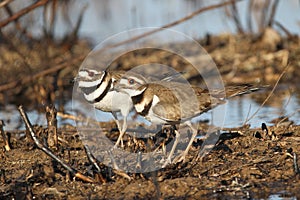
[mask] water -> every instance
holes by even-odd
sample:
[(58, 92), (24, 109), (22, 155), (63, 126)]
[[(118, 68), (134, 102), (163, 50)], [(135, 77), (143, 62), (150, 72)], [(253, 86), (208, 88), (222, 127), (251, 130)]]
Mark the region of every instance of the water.
[[(225, 111), (223, 122), (224, 119), (224, 127), (230, 128), (239, 126), (243, 125), (246, 120), (251, 116), (259, 109), (259, 110), (251, 120), (247, 123), (251, 125), (252, 128), (256, 128), (260, 127), (262, 123), (266, 123), (268, 125), (274, 125), (271, 121), (279, 117), (289, 117), (289, 120), (294, 122), (294, 124), (300, 125), (300, 107), (299, 100), (294, 94), (290, 98), (286, 96), (283, 100), (283, 107), (277, 107), (266, 105), (260, 109), (260, 105), (247, 96), (239, 97), (229, 100), (227, 102), (224, 106), (225, 110), (221, 109), (222, 112)], [(21, 120), (20, 115), (15, 105), (7, 105), (6, 107), (0, 110), (0, 118), (3, 119), (6, 125), (5, 130), (25, 129), (25, 126)], [(44, 113), (39, 113), (34, 110), (27, 112), (30, 120), (31, 120), (32, 124), (46, 125), (46, 119)], [(94, 118), (98, 121), (110, 121), (113, 119), (110, 113), (105, 113), (98, 110)], [(210, 111), (199, 116), (193, 119), (193, 121), (204, 120), (212, 120), (212, 112)], [(79, 112), (83, 114), (88, 110), (84, 106), (85, 103), (75, 101), (74, 106)], [(74, 126), (77, 124), (72, 120), (62, 119), (58, 117), (58, 126), (66, 124), (70, 124)], [(72, 103), (70, 100), (65, 106), (65, 111), (71, 114), (76, 114), (72, 110)], [(144, 122), (140, 117), (138, 121), (129, 121), (129, 123), (139, 123)], [(86, 113), (89, 117), (91, 113)], [(220, 124), (215, 124), (213, 125), (220, 126)]]
[[(96, 0), (88, 0), (84, 1), (78, 0), (73, 0), (68, 8), (69, 19), (67, 21), (60, 12), (57, 16), (57, 22), (54, 34), (57, 38), (63, 38), (75, 25), (81, 11), (85, 7), (84, 15), (79, 32), (79, 36), (91, 39), (95, 45), (115, 34), (132, 29), (147, 27), (160, 27), (180, 19), (197, 10), (206, 6), (212, 5), (225, 1), (217, 0), (206, 1), (202, 0), (185, 0), (181, 1), (161, 0), (150, 0), (146, 1), (134, 0), (121, 1), (117, 0), (104, 1)], [(196, 16), (191, 19), (170, 28), (194, 38), (202, 38), (205, 34), (236, 33), (236, 27), (232, 20), (229, 19), (223, 8), (208, 11)], [(299, 22), (299, 10), (300, 4), (298, 0), (290, 0), (288, 1), (279, 1), (276, 14), (274, 20), (280, 22), (288, 30), (292, 33), (299, 35), (300, 31)], [(247, 30), (247, 17), (248, 1), (240, 1), (237, 5), (242, 26)], [(25, 16), (23, 20), (26, 18), (31, 25), (32, 35), (37, 36), (43, 35), (42, 22), (42, 17), (38, 16), (36, 17), (39, 22), (34, 24), (30, 23), (33, 16)], [(253, 26), (255, 29), (255, 19), (258, 16), (252, 16)], [(281, 30), (275, 26), (276, 30)], [(231, 10), (227, 7), (227, 11)]]

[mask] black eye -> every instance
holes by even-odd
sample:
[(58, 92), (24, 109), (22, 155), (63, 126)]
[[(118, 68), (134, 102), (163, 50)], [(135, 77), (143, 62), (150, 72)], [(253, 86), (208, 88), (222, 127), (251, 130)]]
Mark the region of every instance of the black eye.
[(129, 84), (133, 85), (135, 82), (135, 80), (134, 79), (130, 79), (128, 80)]
[(91, 77), (92, 77), (96, 74), (94, 72), (90, 71), (88, 71), (88, 75)]

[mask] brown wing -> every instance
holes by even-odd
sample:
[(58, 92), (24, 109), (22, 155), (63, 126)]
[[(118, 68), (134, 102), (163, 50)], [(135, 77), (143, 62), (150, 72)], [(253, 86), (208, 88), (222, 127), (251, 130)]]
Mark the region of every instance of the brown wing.
[(151, 93), (156, 94), (160, 100), (158, 104), (152, 108), (154, 114), (158, 117), (169, 122), (177, 122), (181, 120), (186, 120), (192, 118), (205, 112), (224, 102), (218, 98), (212, 97), (207, 90), (195, 86), (191, 86), (187, 84), (172, 82), (162, 82), (159, 84), (149, 84)]

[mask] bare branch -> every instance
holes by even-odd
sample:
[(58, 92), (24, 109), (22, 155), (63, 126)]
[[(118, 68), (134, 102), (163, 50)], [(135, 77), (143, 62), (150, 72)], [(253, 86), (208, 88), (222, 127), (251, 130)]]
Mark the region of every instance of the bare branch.
[(275, 1), (272, 6), (270, 15), (268, 20), (269, 20), (267, 24), (268, 27), (272, 27), (273, 23), (274, 23), (274, 19), (276, 11), (279, 1), (280, 0), (275, 0)]
[(11, 22), (16, 20), (23, 16), (24, 15), (28, 13), (32, 10), (33, 10), (38, 7), (45, 5), (49, 0), (41, 0), (37, 2), (19, 11), (14, 15), (6, 19), (1, 22), (0, 23), (0, 28), (4, 27), (5, 26)]
[(91, 183), (95, 182), (94, 181), (92, 178), (85, 176), (79, 172), (75, 169), (70, 166), (62, 160), (58, 158), (55, 154), (53, 154), (51, 150), (43, 145), (38, 139), (36, 136), (31, 124), (31, 123), (29, 120), (27, 115), (23, 109), (23, 107), (19, 105), (18, 109), (25, 124), (27, 129), (29, 132), (31, 137), (38, 148), (40, 149), (50, 157), (60, 164), (74, 176), (84, 181)]
[(5, 0), (1, 2), (0, 3), (0, 8), (5, 6), (9, 4), (12, 0)]
[(4, 127), (4, 123), (3, 120), (0, 120), (0, 132), (2, 136), (3, 141), (5, 150), (8, 151), (10, 151), (11, 150), (9, 140), (3, 128)]

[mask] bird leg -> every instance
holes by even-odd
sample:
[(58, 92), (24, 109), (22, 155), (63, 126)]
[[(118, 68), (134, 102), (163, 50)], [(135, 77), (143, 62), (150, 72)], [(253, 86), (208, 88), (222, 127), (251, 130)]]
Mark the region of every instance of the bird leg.
[(167, 166), (167, 165), (172, 163), (172, 160), (171, 160), (175, 150), (178, 143), (178, 139), (180, 136), (179, 132), (176, 130), (175, 129), (175, 134), (176, 134), (174, 143), (168, 157), (165, 162), (163, 166), (161, 167), (164, 168)]
[(114, 112), (112, 112), (114, 119), (117, 125), (118, 131), (119, 129), (119, 136), (116, 143), (115, 142), (114, 148), (118, 148), (117, 147), (121, 141), (121, 145), (122, 149), (124, 147), (123, 140), (122, 138), (127, 128), (127, 117), (124, 117), (122, 127), (120, 123), (120, 122), (117, 117), (117, 114)]
[(186, 161), (185, 160), (185, 158), (189, 151), (189, 150), (191, 147), (195, 138), (196, 137), (198, 132), (197, 129), (195, 129), (192, 125), (190, 121), (188, 121), (184, 123), (191, 128), (192, 132), (192, 137), (191, 137), (189, 142), (185, 150), (178, 158), (178, 159), (173, 160), (176, 162)]

